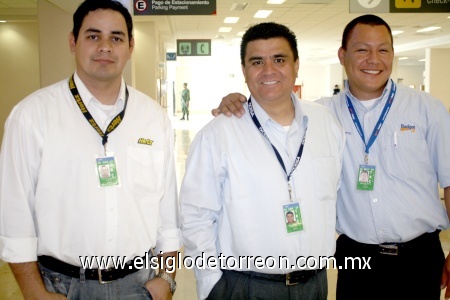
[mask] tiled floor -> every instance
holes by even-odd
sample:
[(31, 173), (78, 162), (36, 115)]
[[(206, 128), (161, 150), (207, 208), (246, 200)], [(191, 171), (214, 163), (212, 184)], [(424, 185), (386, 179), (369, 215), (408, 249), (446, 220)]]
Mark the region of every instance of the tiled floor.
[[(184, 176), (185, 163), (190, 145), (195, 135), (202, 126), (212, 119), (211, 115), (206, 114), (191, 114), (191, 121), (180, 121), (179, 117), (173, 116), (173, 125), (175, 132), (175, 146), (176, 164), (178, 180), (180, 186), (183, 174)], [(192, 270), (181, 269), (177, 271), (177, 291), (174, 296), (174, 300), (197, 300), (196, 293), (195, 279)], [(17, 284), (14, 279), (10, 271), (8, 264), (0, 261), (0, 300), (6, 299), (19, 300), (23, 299)], [(332, 269), (328, 271), (329, 295), (328, 300), (335, 300), (335, 290), (337, 270)], [(446, 255), (450, 249), (450, 230), (441, 232), (442, 245)], [(442, 294), (441, 299), (444, 299)]]

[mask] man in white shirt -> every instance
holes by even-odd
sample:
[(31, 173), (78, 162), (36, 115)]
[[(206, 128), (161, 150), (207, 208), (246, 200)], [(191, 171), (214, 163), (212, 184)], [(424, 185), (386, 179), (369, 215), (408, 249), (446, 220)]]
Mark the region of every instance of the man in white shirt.
[[(26, 299), (104, 299), (171, 299), (175, 288), (174, 273), (168, 274), (162, 268), (155, 278), (155, 266), (148, 265), (152, 249), (164, 258), (175, 255), (180, 246), (177, 206), (177, 192), (173, 152), (173, 131), (169, 120), (161, 107), (147, 96), (126, 85), (122, 77), (122, 71), (131, 55), (134, 46), (132, 17), (120, 2), (109, 0), (87, 0), (80, 5), (74, 15), (74, 27), (69, 37), (70, 48), (76, 59), (77, 68), (73, 76), (35, 92), (19, 103), (7, 119), (0, 159), (0, 258), (8, 262)], [(101, 169), (109, 169), (108, 176), (102, 176)]]
[[(242, 118), (221, 116), (214, 119), (199, 132), (191, 145), (180, 195), (180, 211), (185, 254), (193, 259), (204, 256), (217, 262), (195, 269), (198, 299), (327, 299), (327, 278), (319, 258), (333, 255), (335, 247), (335, 204), (339, 182), (342, 154), (345, 141), (343, 131), (329, 109), (311, 102), (300, 101), (292, 92), (299, 67), (299, 61), (296, 37), (287, 27), (274, 23), (261, 23), (248, 29), (243, 37), (241, 45), (241, 65), (251, 95), (245, 108), (249, 113)], [(296, 222), (288, 224), (285, 217), (288, 211), (294, 212)]]

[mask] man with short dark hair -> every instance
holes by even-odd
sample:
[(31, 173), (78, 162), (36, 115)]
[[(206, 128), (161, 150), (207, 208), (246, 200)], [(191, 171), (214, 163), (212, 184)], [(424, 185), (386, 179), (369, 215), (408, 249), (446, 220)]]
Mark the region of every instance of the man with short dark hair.
[[(292, 91), (299, 68), (299, 61), (296, 37), (287, 27), (276, 23), (262, 23), (250, 27), (243, 36), (241, 46), (241, 66), (246, 82), (251, 93), (246, 110), (250, 113), (240, 119), (223, 117), (215, 118), (198, 133), (191, 146), (186, 164), (186, 170), (180, 193), (180, 207), (183, 238), (186, 256), (195, 257), (205, 255), (210, 263), (213, 258), (219, 263), (215, 267), (209, 264), (195, 269), (199, 299), (301, 299), (327, 300), (327, 283), (326, 272), (320, 262), (320, 257), (333, 255), (335, 246), (335, 206), (341, 166), (341, 157), (345, 141), (343, 132), (329, 109), (314, 103), (300, 101)], [(298, 222), (286, 224), (286, 211), (293, 211)], [(220, 256), (229, 262), (237, 261), (236, 265), (224, 265), (219, 262)], [(267, 262), (261, 266), (260, 260)], [(280, 260), (281, 256), (289, 260)], [(306, 258), (311, 260), (307, 265)]]
[[(164, 259), (175, 256), (180, 244), (177, 208), (177, 191), (173, 152), (173, 132), (169, 119), (161, 107), (147, 96), (125, 84), (121, 74), (133, 51), (132, 20), (129, 11), (116, 0), (85, 0), (73, 15), (74, 26), (69, 38), (70, 48), (76, 59), (76, 71), (71, 77), (32, 93), (14, 108), (7, 120), (0, 159), (0, 258), (9, 264), (25, 299), (152, 299), (170, 299), (175, 289), (174, 274), (160, 266), (157, 278), (154, 268), (147, 264), (153, 249)], [(150, 145), (138, 143), (141, 138), (155, 141)]]

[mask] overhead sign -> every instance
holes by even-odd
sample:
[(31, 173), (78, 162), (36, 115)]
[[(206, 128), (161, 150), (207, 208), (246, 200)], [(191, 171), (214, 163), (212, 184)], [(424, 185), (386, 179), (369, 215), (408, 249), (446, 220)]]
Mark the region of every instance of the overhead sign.
[(216, 0), (133, 0), (134, 15), (200, 15), (216, 15)]
[(205, 40), (177, 40), (177, 55), (180, 56), (211, 56), (211, 40), (203, 39)]
[(352, 13), (435, 13), (450, 12), (450, 0), (356, 0), (349, 0), (349, 12)]

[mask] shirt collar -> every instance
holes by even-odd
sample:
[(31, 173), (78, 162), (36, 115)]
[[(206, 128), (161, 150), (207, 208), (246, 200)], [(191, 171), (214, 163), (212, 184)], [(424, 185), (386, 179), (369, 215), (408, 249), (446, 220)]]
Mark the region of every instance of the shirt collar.
[[(76, 71), (75, 70), (74, 77), (74, 81), (78, 90), (80, 96), (83, 101), (87, 107), (91, 106), (93, 102), (100, 103), (100, 101), (95, 98), (90, 92), (88, 89), (79, 77)], [(114, 105), (116, 110), (122, 111), (120, 110), (122, 110), (124, 106), (125, 96), (125, 83), (123, 78), (122, 78), (119, 92), (119, 96)]]
[[(369, 110), (375, 107), (382, 102), (386, 102), (389, 95), (389, 92), (392, 86), (393, 82), (390, 77), (387, 83), (385, 86), (382, 94), (374, 104)], [(345, 91), (345, 95), (349, 97), (354, 105), (360, 105), (366, 109), (360, 102), (356, 97), (354, 97), (350, 91), (349, 86), (348, 80), (345, 80), (344, 83)]]
[[(257, 117), (261, 125), (265, 124), (266, 126), (267, 122), (271, 122), (275, 124), (277, 124), (265, 111), (258, 103), (254, 98), (253, 96), (250, 96), (252, 100), (252, 103), (255, 114)], [(291, 101), (292, 101), (294, 105), (295, 113), (294, 121), (295, 121), (300, 125), (306, 117), (299, 104), (299, 100), (296, 95), (296, 94), (292, 92), (291, 95)]]

